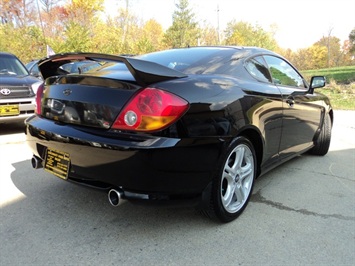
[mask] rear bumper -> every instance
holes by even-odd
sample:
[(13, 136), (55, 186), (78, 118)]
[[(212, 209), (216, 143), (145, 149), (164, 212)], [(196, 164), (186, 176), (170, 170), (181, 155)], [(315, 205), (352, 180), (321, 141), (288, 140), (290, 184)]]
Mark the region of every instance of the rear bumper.
[(102, 187), (112, 188), (120, 187), (127, 191), (145, 194), (156, 197), (176, 195), (194, 195), (201, 194), (211, 180), (217, 163), (223, 142), (218, 138), (188, 139), (166, 138), (147, 135), (124, 134), (90, 130), (72, 126), (56, 124), (55, 122), (37, 117), (33, 117), (26, 120), (26, 126), (27, 142), (35, 155), (44, 160), (47, 149), (57, 150), (69, 154), (70, 158), (70, 167), (68, 179), (76, 182), (93, 185), (97, 184)]

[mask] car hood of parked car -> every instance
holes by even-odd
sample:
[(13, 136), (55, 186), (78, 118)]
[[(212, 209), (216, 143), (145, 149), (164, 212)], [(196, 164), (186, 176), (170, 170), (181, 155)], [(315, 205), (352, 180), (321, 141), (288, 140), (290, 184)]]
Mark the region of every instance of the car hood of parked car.
[(37, 78), (32, 76), (26, 75), (16, 76), (18, 75), (1, 75), (0, 78), (0, 84), (3, 85), (19, 86), (31, 84), (41, 81)]

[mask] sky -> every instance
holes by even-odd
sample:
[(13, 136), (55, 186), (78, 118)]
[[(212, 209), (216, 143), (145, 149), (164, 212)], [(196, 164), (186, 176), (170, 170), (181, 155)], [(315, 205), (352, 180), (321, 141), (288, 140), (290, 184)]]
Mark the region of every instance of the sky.
[[(341, 46), (344, 40), (348, 39), (351, 30), (355, 28), (355, 0), (189, 0), (189, 5), (196, 16), (196, 20), (202, 25), (209, 24), (217, 28), (218, 22), (221, 33), (226, 27), (228, 22), (234, 20), (248, 22), (255, 26), (256, 25), (261, 26), (264, 30), (269, 31), (271, 25), (276, 25), (276, 31), (275, 38), (278, 44), (283, 48), (289, 48), (295, 51), (302, 48), (307, 48), (322, 38), (330, 33), (341, 40)], [(129, 6), (129, 11), (145, 21), (152, 18), (159, 22), (166, 30), (172, 23), (172, 13), (176, 10), (175, 3), (180, 2), (177, 0), (128, 0)], [(119, 7), (125, 7), (127, 0), (105, 0), (106, 12), (109, 15), (115, 15)]]

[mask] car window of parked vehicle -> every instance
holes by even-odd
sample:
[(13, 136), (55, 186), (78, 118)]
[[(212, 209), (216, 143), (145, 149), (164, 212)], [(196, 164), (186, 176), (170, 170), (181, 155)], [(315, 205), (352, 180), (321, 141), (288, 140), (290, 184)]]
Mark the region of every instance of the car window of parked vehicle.
[(261, 56), (257, 56), (246, 61), (245, 66), (249, 73), (255, 78), (260, 81), (265, 82), (272, 82), (272, 81), (269, 70), (265, 64), (265, 62)]
[(32, 73), (38, 75), (40, 75), (40, 70), (39, 72), (38, 64), (35, 62), (32, 67), (31, 69), (31, 73), (30, 74), (32, 74)]
[(264, 56), (265, 59), (269, 67), (272, 77), (273, 82), (277, 85), (290, 86), (301, 88), (306, 88), (303, 78), (298, 73), (292, 66), (282, 59), (274, 56)]
[(28, 69), (27, 70), (31, 71), (29, 70), (34, 67), (34, 65), (39, 61), (37, 60), (33, 60), (31, 61), (24, 66)]
[(17, 58), (12, 56), (3, 55), (1, 56), (0, 65), (0, 75), (19, 75), (19, 76), (23, 75), (27, 75), (29, 74), (27, 70), (24, 66)]

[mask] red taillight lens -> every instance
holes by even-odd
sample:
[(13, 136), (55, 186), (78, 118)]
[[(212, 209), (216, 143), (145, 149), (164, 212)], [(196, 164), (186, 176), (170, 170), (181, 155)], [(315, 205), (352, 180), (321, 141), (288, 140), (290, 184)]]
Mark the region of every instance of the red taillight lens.
[(188, 108), (188, 103), (183, 99), (175, 95), (168, 92), (153, 88), (146, 88), (135, 95), (131, 100), (123, 109), (111, 128), (125, 130), (148, 131), (155, 131), (163, 129), (172, 124), (184, 114)]
[(39, 86), (37, 91), (36, 94), (35, 100), (36, 104), (35, 113), (37, 114), (41, 114), (41, 110), (42, 104), (41, 105), (43, 94), (44, 88), (44, 84), (43, 84)]

